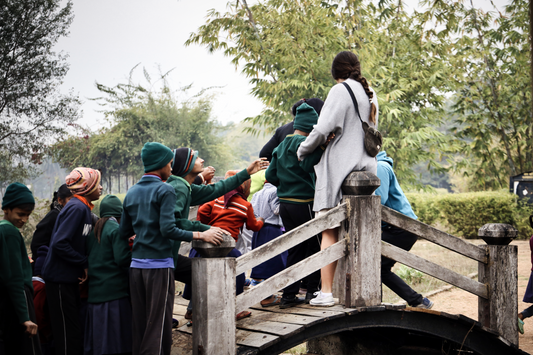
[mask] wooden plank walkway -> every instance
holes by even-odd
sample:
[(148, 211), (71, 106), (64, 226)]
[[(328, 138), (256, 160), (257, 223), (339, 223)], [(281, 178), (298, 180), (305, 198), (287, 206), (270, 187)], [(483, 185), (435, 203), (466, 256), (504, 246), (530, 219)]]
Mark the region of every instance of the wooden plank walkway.
[[(336, 305), (322, 309), (305, 305), (295, 307), (286, 309), (281, 309), (277, 306), (264, 308), (259, 304), (247, 309), (252, 312), (252, 316), (241, 320), (237, 322), (236, 343), (239, 346), (251, 347), (261, 350), (281, 340), (292, 336), (303, 331), (307, 328), (318, 323), (354, 314), (360, 312), (357, 309), (345, 308), (341, 305)], [(174, 311), (175, 318), (181, 318), (184, 316), (188, 302), (179, 296), (176, 296)], [(177, 330), (183, 333), (192, 335), (194, 326), (188, 327), (181, 319)]]
[[(277, 306), (264, 308), (258, 304), (247, 309), (252, 312), (252, 316), (236, 322), (236, 354), (279, 353), (272, 348), (285, 347), (287, 343), (299, 339), (303, 341), (323, 333), (316, 333), (318, 328), (321, 332), (323, 326), (327, 327), (331, 324), (337, 322), (347, 322), (349, 330), (353, 327), (378, 326), (394, 327), (399, 326), (406, 326), (414, 321), (419, 323), (418, 331), (427, 331), (434, 336), (441, 332), (447, 336), (454, 332), (456, 339), (451, 339), (460, 344), (467, 339), (466, 335), (477, 340), (469, 344), (479, 347), (480, 337), (490, 345), (498, 348), (498, 353), (525, 354), (495, 331), (482, 326), (479, 322), (459, 314), (449, 314), (444, 312), (408, 307), (404, 305), (382, 304), (378, 306), (367, 307), (347, 308), (338, 304), (332, 307), (320, 308), (303, 305), (287, 309), (281, 309)], [(192, 336), (194, 326), (187, 327), (184, 317), (188, 301), (177, 295), (175, 299), (174, 315), (180, 322), (177, 331), (186, 336)], [(350, 316), (356, 316), (357, 323), (352, 323)], [(382, 323), (373, 323), (380, 318)], [(435, 321), (440, 323), (432, 327)], [(493, 352), (489, 351), (481, 352), (487, 354)], [(383, 317), (388, 317), (383, 324)], [(374, 316), (368, 313), (377, 312)], [(441, 321), (447, 319), (448, 323)]]

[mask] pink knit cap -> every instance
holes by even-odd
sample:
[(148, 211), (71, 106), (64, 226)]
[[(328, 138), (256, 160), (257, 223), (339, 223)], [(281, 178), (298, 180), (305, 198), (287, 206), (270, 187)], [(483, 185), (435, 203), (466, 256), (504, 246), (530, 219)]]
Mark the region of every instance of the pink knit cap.
[(92, 193), (100, 185), (101, 175), (100, 171), (94, 169), (82, 167), (78, 167), (71, 171), (71, 173), (65, 178), (66, 184), (73, 194), (83, 195), (87, 195)]

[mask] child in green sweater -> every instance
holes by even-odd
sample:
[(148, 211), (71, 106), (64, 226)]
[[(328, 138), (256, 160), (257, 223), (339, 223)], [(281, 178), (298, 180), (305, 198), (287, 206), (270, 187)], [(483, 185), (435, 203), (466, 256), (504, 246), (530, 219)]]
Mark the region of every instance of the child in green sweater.
[(131, 252), (127, 240), (120, 237), (118, 230), (123, 207), (119, 198), (113, 195), (107, 195), (100, 204), (100, 218), (96, 224), (94, 230), (87, 238), (88, 266), (88, 300), (87, 319), (85, 327), (84, 348), (85, 354), (95, 355), (132, 353), (132, 336), (131, 323), (132, 319), (131, 306), (129, 298), (129, 266), (131, 262)]
[(3, 198), (2, 207), (4, 218), (0, 223), (0, 323), (3, 336), (5, 354), (41, 354), (39, 338), (37, 334), (38, 328), (36, 321), (33, 297), (32, 272), (24, 241), (19, 229), (23, 227), (34, 209), (35, 201), (31, 192), (25, 185), (17, 182), (9, 185)]
[[(315, 110), (305, 103), (298, 107), (294, 122), (294, 134), (289, 134), (273, 152), (270, 165), (266, 172), (266, 180), (277, 187), (277, 193), (280, 203), (279, 213), (287, 232), (305, 223), (313, 218), (312, 205), (315, 192), (315, 179), (313, 167), (320, 161), (324, 148), (319, 147), (303, 161), (299, 161), (296, 153), (299, 147), (317, 122), (318, 116)], [(309, 256), (320, 250), (320, 236), (317, 235), (290, 249), (288, 253), (287, 267), (294, 265)], [(284, 288), (279, 308), (287, 308), (305, 302), (295, 296), (299, 293), (300, 281)], [(314, 292), (319, 291), (320, 271), (317, 271), (307, 277), (307, 293), (305, 299), (308, 303), (314, 296)]]

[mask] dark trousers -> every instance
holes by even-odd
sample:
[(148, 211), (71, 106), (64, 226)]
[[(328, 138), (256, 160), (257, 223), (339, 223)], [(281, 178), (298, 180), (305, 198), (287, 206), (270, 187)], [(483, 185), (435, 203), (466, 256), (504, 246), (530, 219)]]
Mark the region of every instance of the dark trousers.
[(183, 283), (191, 285), (192, 281), (192, 263), (191, 258), (181, 255), (179, 255), (175, 264), (174, 275), (175, 280)]
[(56, 355), (77, 355), (83, 353), (82, 326), (80, 315), (80, 304), (81, 306), (79, 287), (78, 283), (68, 284), (62, 284), (46, 281), (45, 285), (50, 316), (50, 321), (54, 338), (55, 352)]
[[(280, 215), (282, 219), (285, 230), (288, 232), (313, 219), (314, 215), (312, 208), (312, 203), (304, 204), (293, 204), (280, 202)], [(312, 255), (320, 251), (321, 235), (318, 234), (295, 246), (288, 250), (287, 263), (287, 268), (292, 266)], [(321, 277), (319, 269), (307, 277), (307, 292), (312, 293), (318, 291)], [(283, 291), (283, 298), (291, 299), (298, 294), (301, 280), (286, 287)]]
[[(41, 350), (40, 343), (38, 334), (30, 338), (25, 332), (25, 327), (20, 323), (13, 304), (6, 291), (0, 297), (0, 328), (2, 333), (5, 355), (41, 355)], [(33, 300), (33, 290), (25, 285), (24, 290), (29, 317), (32, 322), (36, 323), (35, 310)]]
[(132, 315), (133, 355), (170, 355), (172, 343), (172, 316), (174, 301), (175, 286), (174, 281), (174, 273), (172, 268), (148, 269), (130, 268), (130, 288), (132, 308)]
[[(396, 262), (393, 260), (382, 256), (381, 263), (381, 276), (382, 282), (411, 306), (416, 306), (422, 303), (423, 297), (409, 286), (398, 276), (391, 271), (392, 268)], [(417, 240), (417, 236), (409, 232), (393, 226), (387, 226), (382, 229), (382, 240), (390, 244), (398, 247), (407, 251), (410, 250)]]

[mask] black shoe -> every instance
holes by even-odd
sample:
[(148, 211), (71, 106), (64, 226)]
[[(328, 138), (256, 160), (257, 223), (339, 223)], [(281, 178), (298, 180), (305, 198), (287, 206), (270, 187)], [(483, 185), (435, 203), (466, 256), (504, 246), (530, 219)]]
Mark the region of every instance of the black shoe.
[(288, 299), (286, 298), (282, 298), (280, 302), (280, 309), (285, 309), (293, 307), (299, 305), (304, 304), (305, 300), (302, 298), (295, 297), (293, 298)]
[(311, 299), (315, 298), (318, 294), (317, 293), (307, 292), (305, 298), (305, 304), (309, 304)]

